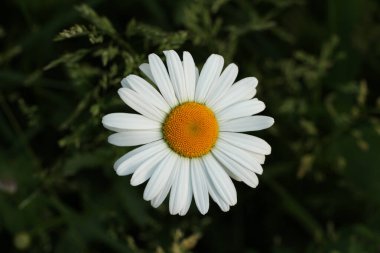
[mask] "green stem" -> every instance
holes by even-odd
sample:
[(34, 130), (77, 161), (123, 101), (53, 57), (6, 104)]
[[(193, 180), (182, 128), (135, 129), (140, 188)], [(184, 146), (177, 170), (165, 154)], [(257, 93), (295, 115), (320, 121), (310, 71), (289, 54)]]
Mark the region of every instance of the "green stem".
[(0, 93), (0, 105), (5, 114), (14, 130), (15, 130), (21, 141), (25, 149), (25, 150), (32, 160), (34, 164), (37, 168), (41, 168), (41, 166), (40, 161), (27, 140), (23, 131), (20, 125), (6, 101), (5, 97), (1, 91)]

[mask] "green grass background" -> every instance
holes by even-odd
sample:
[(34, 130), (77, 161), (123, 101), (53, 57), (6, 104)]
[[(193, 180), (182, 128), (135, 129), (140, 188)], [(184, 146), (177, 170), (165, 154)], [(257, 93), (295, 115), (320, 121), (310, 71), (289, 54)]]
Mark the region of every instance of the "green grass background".
[[(168, 252), (317, 253), (380, 253), (380, 68), (380, 2), (376, 0), (282, 0), (215, 0), (162, 0), (89, 1), (85, 3), (73, 0), (4, 0), (0, 5), (0, 252), (137, 252)], [(235, 62), (239, 67), (239, 78), (253, 75), (259, 79), (258, 98), (267, 103), (265, 114), (275, 117), (276, 123), (271, 129), (255, 133), (272, 144), (272, 155), (268, 157), (257, 190), (236, 182), (239, 203), (227, 213), (223, 213), (212, 203), (209, 213), (202, 217), (193, 205), (186, 217), (169, 216), (167, 202), (156, 210), (142, 199), (143, 186), (130, 187), (128, 177), (118, 177), (113, 170), (113, 161), (130, 149), (113, 147), (105, 140), (110, 133), (101, 126), (102, 115), (112, 112), (129, 110), (117, 96), (121, 78), (130, 73), (140, 74), (138, 67), (152, 51), (161, 54), (163, 49), (189, 50), (200, 68), (211, 52), (223, 55), (226, 63)]]

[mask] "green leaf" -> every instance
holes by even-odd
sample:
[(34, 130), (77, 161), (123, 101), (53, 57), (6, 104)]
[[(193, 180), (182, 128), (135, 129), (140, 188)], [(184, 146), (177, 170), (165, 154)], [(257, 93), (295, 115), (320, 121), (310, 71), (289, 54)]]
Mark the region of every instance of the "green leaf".
[(82, 5), (76, 6), (76, 10), (81, 14), (81, 16), (87, 20), (100, 30), (107, 34), (112, 35), (116, 34), (116, 30), (115, 29), (111, 23), (108, 18), (101, 16), (98, 15), (89, 5), (83, 4)]
[(88, 49), (79, 49), (74, 52), (70, 53), (63, 54), (62, 56), (55, 60), (54, 60), (44, 67), (44, 69), (45, 71), (56, 67), (61, 64), (70, 64), (75, 63), (79, 61), (89, 53), (91, 51)]

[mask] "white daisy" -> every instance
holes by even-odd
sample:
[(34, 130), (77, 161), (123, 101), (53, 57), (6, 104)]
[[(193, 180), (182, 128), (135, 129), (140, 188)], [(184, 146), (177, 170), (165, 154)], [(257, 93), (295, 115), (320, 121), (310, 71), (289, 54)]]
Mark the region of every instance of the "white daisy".
[(241, 133), (255, 131), (267, 128), (274, 124), (273, 118), (265, 116), (252, 116), (264, 110), (265, 104), (254, 97), (258, 80), (251, 76), (234, 83), (238, 73), (238, 67), (232, 63), (223, 70), (224, 58), (213, 53), (207, 60), (199, 74), (190, 53), (184, 51), (182, 61), (174, 50), (165, 51), (167, 68), (156, 54), (149, 54), (149, 63), (145, 63), (140, 66), (141, 71), (150, 79), (151, 83), (136, 75), (129, 75), (121, 81), (122, 87), (118, 92), (122, 100), (129, 106), (140, 114), (122, 113), (112, 113), (104, 116), (102, 122), (105, 127), (118, 133), (109, 136), (109, 143), (119, 146), (141, 146), (129, 152), (116, 161), (114, 167), (118, 175), (123, 176), (132, 174), (131, 184), (135, 186), (143, 183), (148, 180), (143, 197), (155, 207), (160, 206), (170, 192), (169, 209), (171, 214), (185, 215), (189, 209), (193, 196), (197, 207), (202, 214), (208, 213), (209, 205), (209, 194), (222, 210), (226, 211), (237, 202), (237, 193), (231, 178), (241, 181), (254, 188), (259, 184), (256, 174), (262, 174), (265, 156), (271, 153), (271, 146), (260, 138)]

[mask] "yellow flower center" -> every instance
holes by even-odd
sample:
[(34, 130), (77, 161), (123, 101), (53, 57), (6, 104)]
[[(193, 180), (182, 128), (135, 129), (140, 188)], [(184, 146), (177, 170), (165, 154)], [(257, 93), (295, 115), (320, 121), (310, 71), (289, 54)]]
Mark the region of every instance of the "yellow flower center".
[(186, 157), (191, 158), (203, 156), (209, 152), (215, 144), (218, 136), (219, 130), (218, 123), (213, 112), (205, 105), (193, 102), (187, 102), (172, 109), (165, 120), (162, 130), (163, 130), (163, 135), (165, 140), (171, 149), (180, 155)]

